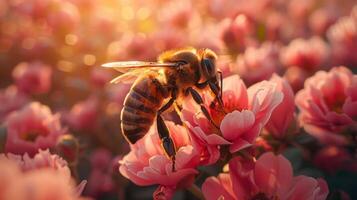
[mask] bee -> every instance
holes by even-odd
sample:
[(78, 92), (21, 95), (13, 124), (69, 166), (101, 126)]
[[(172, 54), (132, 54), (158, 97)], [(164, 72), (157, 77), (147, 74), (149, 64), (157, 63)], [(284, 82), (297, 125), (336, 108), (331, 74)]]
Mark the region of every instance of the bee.
[(217, 56), (211, 49), (207, 49), (183, 48), (185, 49), (171, 50), (160, 54), (156, 62), (130, 61), (106, 63), (102, 65), (104, 67), (113, 68), (124, 74), (113, 79), (110, 83), (132, 83), (131, 88), (124, 101), (123, 108), (121, 112), (121, 132), (129, 143), (134, 144), (146, 134), (156, 119), (157, 129), (165, 154), (173, 161), (172, 170), (175, 171), (175, 162), (176, 148), (163, 119), (162, 114), (169, 109), (175, 104), (180, 107), (183, 97), (191, 95), (194, 101), (199, 105), (202, 112), (209, 121), (216, 127), (206, 107), (200, 94), (197, 90), (202, 90), (208, 86), (215, 97), (214, 99), (218, 104), (222, 105), (222, 73), (217, 70), (216, 65)]

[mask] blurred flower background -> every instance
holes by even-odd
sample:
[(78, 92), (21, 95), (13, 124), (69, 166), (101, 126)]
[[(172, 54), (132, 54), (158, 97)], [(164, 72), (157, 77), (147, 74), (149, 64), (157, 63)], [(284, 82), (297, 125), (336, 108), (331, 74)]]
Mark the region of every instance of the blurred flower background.
[[(176, 0), (169, 1), (158, 0), (0, 0), (0, 200), (83, 199), (209, 199), (245, 199), (249, 200), (268, 199), (357, 199), (357, 74), (357, 3), (353, 0)], [(210, 48), (218, 54), (217, 66), (224, 74), (223, 90), (224, 112), (210, 106), (212, 97), (203, 90), (205, 104), (219, 129), (213, 128), (190, 97), (184, 99), (181, 121), (168, 115), (166, 122), (177, 148), (177, 171), (171, 172), (171, 160), (165, 157), (154, 127), (137, 144), (129, 146), (120, 132), (120, 113), (124, 99), (130, 88), (131, 84), (108, 84), (119, 73), (99, 67), (103, 63), (121, 60), (135, 60), (154, 61), (162, 51), (188, 46), (199, 48)]]

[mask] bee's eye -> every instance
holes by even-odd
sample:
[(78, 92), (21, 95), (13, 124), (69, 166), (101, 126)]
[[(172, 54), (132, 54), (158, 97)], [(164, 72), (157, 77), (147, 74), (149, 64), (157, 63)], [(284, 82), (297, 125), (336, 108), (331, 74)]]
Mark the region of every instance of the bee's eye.
[(202, 62), (204, 63), (202, 63), (204, 67), (207, 71), (208, 74), (211, 75), (212, 75), (212, 74), (214, 71), (214, 65), (211, 60), (212, 59), (203, 59)]

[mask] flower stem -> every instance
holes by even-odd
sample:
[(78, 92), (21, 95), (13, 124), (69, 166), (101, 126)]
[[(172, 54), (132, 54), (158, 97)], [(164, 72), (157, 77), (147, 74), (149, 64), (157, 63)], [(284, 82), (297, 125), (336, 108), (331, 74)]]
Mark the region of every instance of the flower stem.
[(186, 189), (191, 192), (194, 196), (201, 200), (204, 200), (205, 199), (201, 191), (197, 185), (193, 184), (191, 186)]

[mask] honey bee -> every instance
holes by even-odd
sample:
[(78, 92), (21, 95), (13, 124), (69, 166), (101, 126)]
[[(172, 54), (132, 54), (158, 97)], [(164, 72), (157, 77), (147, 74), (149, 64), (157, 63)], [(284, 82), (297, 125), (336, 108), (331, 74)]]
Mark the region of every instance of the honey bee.
[(186, 48), (182, 49), (168, 51), (159, 55), (157, 62), (129, 61), (107, 63), (101, 66), (116, 69), (123, 74), (112, 80), (111, 83), (133, 83), (129, 92), (125, 98), (123, 108), (121, 112), (121, 132), (129, 143), (134, 144), (146, 134), (156, 119), (157, 129), (165, 153), (173, 162), (172, 170), (175, 171), (175, 160), (176, 148), (174, 143), (170, 136), (168, 129), (162, 117), (163, 112), (169, 109), (175, 104), (179, 107), (184, 96), (191, 95), (193, 99), (200, 107), (202, 112), (211, 123), (217, 127), (214, 123), (198, 91), (208, 86), (215, 97), (215, 101), (222, 106), (222, 73), (218, 71), (215, 64), (217, 56), (211, 49), (205, 49)]

